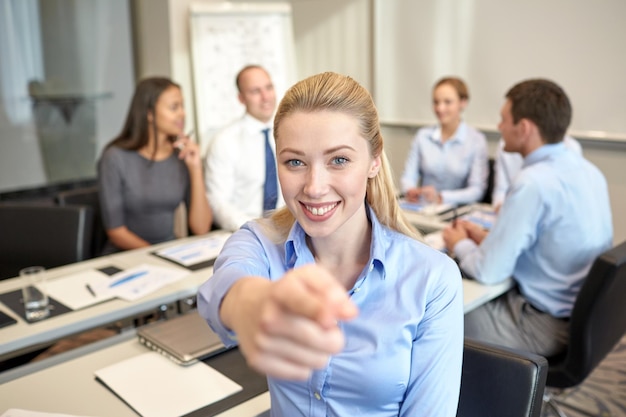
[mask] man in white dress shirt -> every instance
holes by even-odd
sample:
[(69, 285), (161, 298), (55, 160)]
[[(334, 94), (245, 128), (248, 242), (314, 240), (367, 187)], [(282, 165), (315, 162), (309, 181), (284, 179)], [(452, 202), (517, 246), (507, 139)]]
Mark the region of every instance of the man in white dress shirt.
[[(215, 223), (223, 229), (234, 231), (249, 220), (263, 216), (268, 211), (267, 202), (264, 206), (264, 193), (266, 174), (266, 142), (264, 130), (269, 129), (268, 136), (272, 154), (275, 153), (272, 124), (276, 105), (276, 96), (271, 77), (265, 69), (255, 64), (243, 68), (238, 74), (236, 80), (239, 101), (246, 106), (246, 113), (239, 119), (220, 130), (213, 139), (207, 153), (205, 173), (208, 199), (213, 209)], [(278, 186), (272, 209), (285, 204)]]

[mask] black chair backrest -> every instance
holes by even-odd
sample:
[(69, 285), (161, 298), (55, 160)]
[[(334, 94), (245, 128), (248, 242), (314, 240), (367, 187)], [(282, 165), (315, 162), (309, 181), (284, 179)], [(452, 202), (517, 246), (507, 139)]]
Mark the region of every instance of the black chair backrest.
[(50, 205), (16, 204), (0, 205), (0, 279), (18, 276), (20, 269), (28, 266), (39, 265), (50, 268), (89, 259), (91, 255), (89, 245), (91, 240), (92, 220), (92, 212), (90, 207), (84, 206), (72, 206), (62, 207)]
[(548, 363), (544, 357), (531, 353), (489, 344), (466, 338), (464, 344), (463, 363), (460, 396), (457, 417), (540, 417), (541, 409), (547, 373)]
[(566, 353), (559, 358), (550, 358), (547, 386), (562, 388), (575, 386), (582, 382), (595, 367), (600, 363), (619, 341), (626, 331), (626, 241), (602, 254), (595, 260), (578, 294), (570, 319), (570, 334)]
[(495, 180), (495, 158), (488, 158), (488, 170), (487, 187), (483, 196), (480, 202), (487, 204), (492, 204), (492, 196)]
[(80, 188), (59, 192), (55, 197), (56, 203), (61, 206), (74, 205), (85, 205), (92, 208), (93, 216), (93, 232), (91, 246), (91, 253), (94, 258), (101, 255), (108, 238), (102, 221), (99, 195), (97, 186)]

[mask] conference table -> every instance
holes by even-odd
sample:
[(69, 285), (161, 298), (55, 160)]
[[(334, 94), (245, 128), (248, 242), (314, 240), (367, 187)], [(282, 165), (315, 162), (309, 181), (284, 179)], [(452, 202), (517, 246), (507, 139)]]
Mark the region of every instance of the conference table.
[[(78, 416), (137, 416), (135, 412), (113, 393), (95, 379), (94, 371), (147, 352), (148, 348), (139, 343), (133, 328), (112, 337), (14, 369), (0, 373), (0, 413), (10, 409), (22, 409), (52, 413), (61, 413)], [(17, 324), (0, 329), (0, 357), (10, 357), (16, 352), (22, 352), (74, 334), (146, 312), (168, 303), (194, 296), (199, 286), (212, 275), (212, 266), (188, 273), (185, 278), (133, 302), (115, 299), (30, 324), (19, 318)], [(50, 279), (60, 278), (80, 271), (111, 266), (123, 269), (145, 263), (160, 266), (183, 268), (154, 255), (157, 250), (203, 238), (195, 236), (146, 248), (124, 252), (48, 270)], [(465, 313), (502, 294), (512, 287), (512, 280), (489, 286), (463, 278), (464, 309)], [(236, 416), (264, 416), (270, 406), (269, 393), (263, 392), (225, 410), (218, 415), (223, 417)], [(432, 216), (421, 216), (414, 214), (412, 218), (423, 225), (427, 223), (435, 230), (440, 230), (446, 223)], [(21, 288), (21, 279), (15, 278), (0, 282), (0, 293)], [(0, 309), (11, 315), (12, 311), (0, 303)], [(238, 367), (247, 367), (242, 359)]]
[[(109, 267), (115, 267), (123, 270), (142, 264), (181, 269), (190, 273), (184, 278), (132, 302), (115, 299), (32, 323), (27, 322), (0, 301), (0, 311), (16, 319), (18, 323), (0, 328), (0, 361), (33, 351), (51, 344), (58, 340), (92, 329), (109, 325), (118, 321), (134, 317), (195, 295), (199, 286), (210, 277), (213, 271), (211, 267), (190, 271), (183, 267), (154, 255), (155, 251), (173, 246), (183, 245), (207, 237), (206, 236), (192, 236), (144, 248), (117, 253), (47, 270), (48, 281), (52, 281), (85, 271)], [(440, 230), (448, 223), (440, 216), (405, 210), (404, 212), (412, 223), (421, 228), (435, 231)], [(21, 289), (23, 284), (21, 278), (17, 277), (0, 281), (0, 295)], [(215, 231), (208, 235), (224, 235), (225, 231)], [(493, 288), (485, 287), (479, 291), (498, 291)]]
[[(182, 245), (212, 236), (220, 236), (227, 232), (217, 231), (208, 235), (187, 237), (144, 248), (117, 253), (51, 269), (45, 272), (49, 282), (83, 272), (108, 267), (115, 267), (123, 270), (144, 264), (176, 269), (188, 272), (185, 277), (134, 301), (127, 301), (117, 298), (31, 323), (27, 322), (3, 303), (0, 303), (0, 310), (18, 321), (0, 329), (0, 361), (47, 346), (56, 341), (85, 331), (114, 323), (118, 321), (139, 316), (156, 310), (160, 307), (191, 297), (195, 297), (198, 287), (212, 275), (212, 267), (191, 271), (184, 267), (155, 255), (154, 252), (165, 248)], [(0, 294), (20, 290), (23, 284), (21, 278), (17, 277), (0, 281)]]
[[(109, 325), (118, 321), (138, 316), (187, 298), (194, 297), (200, 284), (207, 280), (212, 275), (212, 267), (192, 271), (153, 254), (157, 251), (165, 248), (187, 244), (206, 237), (206, 236), (192, 236), (144, 248), (117, 253), (56, 268), (45, 271), (49, 282), (85, 271), (109, 267), (115, 267), (123, 270), (142, 264), (181, 269), (190, 273), (184, 278), (132, 302), (116, 299), (111, 300), (32, 323), (27, 322), (21, 318), (10, 308), (0, 302), (0, 311), (16, 319), (18, 323), (0, 328), (0, 361), (33, 351), (51, 344), (58, 340), (92, 329)], [(440, 216), (404, 210), (411, 223), (421, 228), (435, 231), (440, 230), (448, 223)], [(499, 294), (501, 288), (497, 286), (489, 287), (475, 283), (467, 287), (465, 291), (472, 291), (478, 295), (485, 295), (488, 299), (493, 298), (492, 293)], [(23, 284), (21, 278), (17, 277), (0, 281), (0, 295), (8, 292), (20, 290)], [(222, 231), (215, 231), (208, 234), (220, 236), (229, 233)], [(473, 302), (482, 303), (481, 298), (472, 296)], [(459, 214), (467, 211), (470, 207), (459, 209)]]
[[(13, 374), (14, 379), (3, 380), (0, 373), (0, 412), (13, 408), (44, 412), (53, 412), (79, 416), (106, 416), (129, 417), (138, 415), (113, 393), (95, 379), (95, 371), (102, 368), (150, 351), (137, 340), (134, 329), (98, 342), (95, 347), (89, 346), (64, 354), (67, 358), (52, 357), (41, 362), (49, 361), (49, 366), (32, 364), (43, 368), (32, 372), (25, 370), (23, 375)], [(510, 281), (493, 286), (487, 286), (463, 278), (464, 302), (464, 311), (467, 312), (501, 294), (511, 287)], [(263, 392), (217, 415), (224, 417), (233, 417), (260, 416), (270, 408), (269, 393)], [(247, 367), (242, 358), (238, 367)], [(200, 411), (192, 415), (204, 415)], [(81, 350), (87, 353), (81, 355)], [(214, 358), (219, 361), (219, 355)]]

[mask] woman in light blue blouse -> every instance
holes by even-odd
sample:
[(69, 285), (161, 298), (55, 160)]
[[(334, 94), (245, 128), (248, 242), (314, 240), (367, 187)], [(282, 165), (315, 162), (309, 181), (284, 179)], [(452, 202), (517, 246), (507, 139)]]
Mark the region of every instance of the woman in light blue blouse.
[(198, 306), (201, 314), (227, 345), (238, 344), (249, 365), (268, 376), (273, 416), (455, 416), (460, 384), (463, 337), (462, 285), (458, 268), (449, 257), (423, 244), (399, 211), (388, 162), (384, 153), (377, 112), (369, 93), (351, 78), (333, 73), (322, 73), (298, 82), (287, 92), (278, 109), (274, 124), (279, 179), (286, 206), (269, 218), (248, 222), (228, 240), (214, 266), (214, 275), (199, 289)]
[(480, 201), (483, 197), (487, 186), (488, 172), (488, 154), (485, 136), (462, 120), (462, 113), (467, 105), (469, 98), (468, 88), (460, 78), (446, 77), (438, 81), (433, 88), (433, 109), (439, 121), (438, 125), (419, 129), (412, 142), (409, 154), (406, 161), (401, 181), (402, 190), (407, 200), (414, 202), (464, 204)]

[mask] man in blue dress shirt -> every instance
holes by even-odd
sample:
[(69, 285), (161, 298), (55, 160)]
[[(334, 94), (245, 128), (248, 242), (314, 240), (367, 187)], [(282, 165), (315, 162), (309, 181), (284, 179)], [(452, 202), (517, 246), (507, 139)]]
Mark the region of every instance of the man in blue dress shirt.
[(494, 284), (512, 277), (516, 284), (515, 288), (497, 299), (465, 315), (466, 336), (550, 356), (564, 350), (569, 332), (569, 317), (578, 292), (594, 260), (612, 245), (612, 222), (607, 184), (601, 172), (579, 154), (567, 150), (562, 139), (571, 120), (571, 106), (565, 91), (549, 80), (533, 79), (516, 84), (506, 95), (506, 101), (501, 110), (501, 121), (498, 127), (505, 142), (505, 151), (520, 153), (524, 158), (523, 168), (513, 181), (502, 206), (496, 223), (488, 234), (471, 223), (459, 221), (444, 230), (443, 235), (448, 250), (453, 251), (466, 274), (485, 284)]

